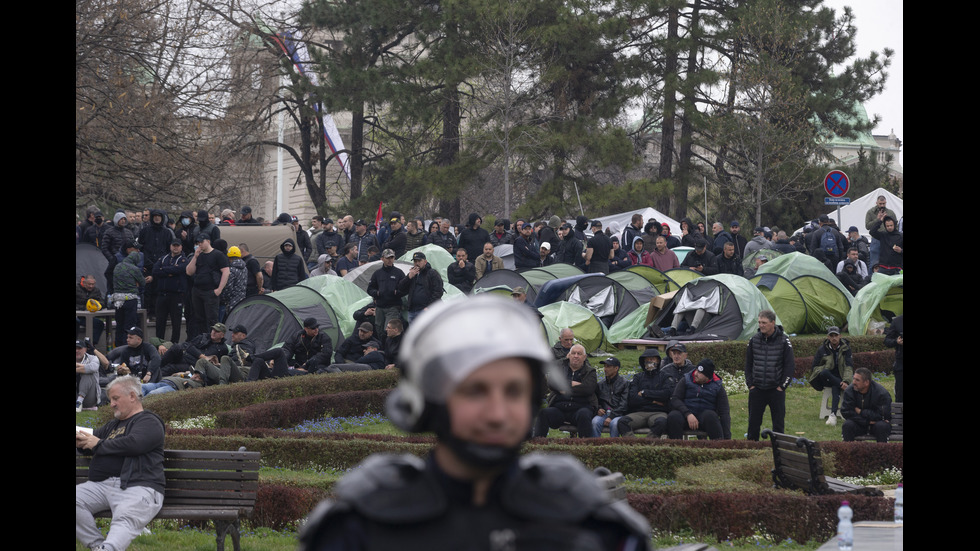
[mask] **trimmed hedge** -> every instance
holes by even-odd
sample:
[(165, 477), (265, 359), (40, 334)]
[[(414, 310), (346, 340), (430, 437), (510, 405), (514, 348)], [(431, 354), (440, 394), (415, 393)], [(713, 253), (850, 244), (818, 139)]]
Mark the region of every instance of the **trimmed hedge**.
[[(719, 492), (668, 495), (650, 494), (627, 494), (629, 504), (647, 519), (655, 531), (675, 533), (679, 531), (690, 530), (696, 538), (721, 541), (750, 537), (762, 526), (765, 536), (779, 542), (790, 538), (796, 542), (825, 541), (836, 533), (837, 511), (843, 498), (848, 500), (854, 512), (854, 521), (877, 520), (891, 520), (893, 513), (893, 499), (856, 495), (838, 496), (807, 496), (796, 492), (772, 491), (767, 493)], [(760, 507), (760, 498), (765, 500), (765, 506)]]
[[(712, 359), (717, 368), (733, 374), (743, 372), (747, 341), (728, 341), (712, 343), (686, 343), (690, 358), (694, 361), (707, 357)], [(843, 336), (849, 341), (852, 353), (856, 354), (855, 365), (859, 367), (864, 366), (875, 372), (890, 372), (894, 357), (894, 350), (885, 347), (883, 337), (871, 335), (867, 336)], [(809, 370), (813, 356), (826, 339), (826, 335), (815, 335), (811, 336), (790, 336), (797, 362), (797, 376), (807, 371), (800, 371), (800, 361), (804, 358), (810, 358), (805, 370)], [(874, 358), (871, 364), (859, 363), (860, 354), (865, 352), (886, 353), (885, 357), (868, 356)], [(891, 361), (886, 360), (890, 353)]]
[[(270, 379), (254, 382), (215, 386), (189, 391), (173, 392), (145, 399), (144, 406), (168, 421), (181, 420), (206, 415), (215, 415), (221, 412), (251, 405), (302, 397), (356, 391), (390, 389), (397, 385), (400, 370), (372, 370), (374, 371), (287, 377), (280, 379)], [(102, 407), (99, 412), (99, 425), (112, 419), (111, 407)]]
[[(889, 374), (892, 372), (895, 360), (895, 350), (883, 350), (885, 351), (861, 352), (853, 353), (852, 358), (855, 368), (864, 367), (869, 369), (874, 373), (884, 373)], [(794, 378), (805, 378), (810, 371), (813, 363), (813, 355), (806, 357), (794, 356), (795, 361)]]

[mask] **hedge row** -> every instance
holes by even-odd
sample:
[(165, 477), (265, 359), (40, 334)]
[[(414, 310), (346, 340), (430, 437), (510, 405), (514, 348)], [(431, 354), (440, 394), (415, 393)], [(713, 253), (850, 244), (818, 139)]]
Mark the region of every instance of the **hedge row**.
[(287, 428), (295, 426), (307, 420), (318, 419), (325, 416), (336, 417), (344, 417), (362, 415), (366, 413), (383, 413), (385, 400), (391, 389), (340, 392), (253, 404), (242, 408), (221, 412), (216, 415), (215, 426), (222, 428)]
[[(695, 362), (707, 357), (712, 359), (715, 365), (729, 373), (742, 372), (744, 365), (747, 341), (727, 341), (714, 343), (686, 343), (689, 356)], [(845, 336), (855, 357), (855, 365), (867, 367), (873, 371), (890, 372), (894, 357), (894, 350), (885, 347), (883, 336)], [(826, 339), (826, 336), (790, 336), (797, 362), (797, 377), (809, 370), (813, 356)], [(883, 356), (872, 355), (867, 357), (870, 364), (860, 363), (858, 358), (864, 358), (863, 353), (883, 354)], [(809, 359), (804, 371), (800, 370), (801, 360), (805, 358)]]
[[(886, 350), (884, 351), (862, 352), (853, 353), (852, 356), (853, 363), (855, 368), (865, 367), (869, 369), (874, 373), (884, 373), (889, 374), (892, 372), (895, 360), (895, 350)], [(794, 378), (804, 378), (810, 372), (813, 362), (813, 356), (805, 357), (795, 356), (795, 363)]]
[[(376, 435), (313, 435), (268, 430), (261, 432), (253, 430), (240, 433), (231, 431), (188, 430), (167, 432), (167, 447), (175, 449), (196, 449), (235, 450), (242, 446), (251, 451), (262, 451), (263, 465), (300, 470), (312, 468), (346, 470), (355, 466), (368, 456), (375, 453), (409, 453), (423, 458), (433, 446), (433, 439), (424, 437), (405, 438)], [(577, 439), (577, 445), (539, 440), (526, 444), (526, 452), (570, 453), (591, 468), (602, 466), (635, 478), (672, 479), (681, 467), (767, 454), (765, 443), (745, 446), (739, 441), (727, 441), (733, 447), (724, 447), (725, 442), (718, 442), (713, 445), (679, 445), (658, 440), (627, 439), (617, 442), (605, 439)], [(893, 466), (902, 467), (903, 444), (849, 443), (826, 443), (823, 449), (830, 452), (825, 460), (827, 474), (835, 476), (861, 476)]]
[[(355, 391), (390, 389), (396, 386), (399, 375), (398, 370), (372, 370), (374, 371), (288, 377), (280, 379), (270, 379), (254, 382), (216, 386), (188, 391), (173, 392), (145, 399), (145, 406), (159, 415), (167, 422), (214, 414), (251, 405), (295, 398)], [(104, 407), (99, 410), (99, 424), (107, 422), (112, 418), (111, 408)]]
[(764, 527), (764, 535), (777, 542), (792, 538), (795, 542), (824, 541), (832, 537), (836, 531), (837, 517), (836, 513), (843, 499), (848, 500), (854, 512), (854, 521), (877, 520), (891, 520), (893, 513), (893, 499), (855, 495), (841, 496), (807, 496), (795, 492), (772, 491), (765, 495), (766, 506), (759, 507), (760, 497), (759, 493), (722, 492), (679, 494), (628, 494), (628, 501), (633, 508), (646, 517), (655, 531), (674, 533), (689, 530), (700, 540), (713, 539), (720, 541), (756, 536), (760, 527)]

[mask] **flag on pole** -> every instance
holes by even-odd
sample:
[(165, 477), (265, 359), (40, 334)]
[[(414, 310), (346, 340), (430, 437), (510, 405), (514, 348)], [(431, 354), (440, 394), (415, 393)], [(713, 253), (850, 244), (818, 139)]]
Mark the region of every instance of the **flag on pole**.
[(375, 222), (375, 227), (380, 228), (382, 220), (383, 220), (383, 213), (382, 208), (383, 202), (379, 202), (379, 206), (377, 212)]
[[(313, 71), (309, 71), (306, 67), (303, 60), (310, 59), (305, 43), (300, 40), (300, 32), (287, 32), (275, 35), (273, 39), (282, 50), (292, 61), (296, 71), (308, 79), (313, 86), (318, 86), (318, 75)], [(343, 151), (344, 145), (336, 125), (331, 115), (320, 110), (320, 104), (312, 97), (314, 110), (321, 116), (321, 125), (323, 129), (325, 142), (333, 154), (347, 178), (351, 179), (348, 153)]]

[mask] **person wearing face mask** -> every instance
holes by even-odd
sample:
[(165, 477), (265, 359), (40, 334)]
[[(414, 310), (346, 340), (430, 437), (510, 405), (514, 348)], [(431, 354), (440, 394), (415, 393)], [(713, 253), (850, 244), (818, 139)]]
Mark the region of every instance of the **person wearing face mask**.
[(626, 413), (619, 421), (618, 433), (623, 436), (630, 436), (636, 429), (649, 428), (652, 435), (659, 436), (665, 432), (667, 415), (670, 410), (669, 400), (680, 377), (679, 372), (674, 367), (661, 366), (661, 358), (657, 348), (648, 348), (641, 355), (639, 359), (641, 371), (633, 376), (628, 386)]
[(185, 253), (189, 253), (194, 250), (195, 244), (193, 240), (192, 233), (195, 226), (195, 218), (194, 213), (186, 210), (181, 212), (180, 216), (175, 224), (174, 231), (176, 237), (182, 241), (182, 248)]

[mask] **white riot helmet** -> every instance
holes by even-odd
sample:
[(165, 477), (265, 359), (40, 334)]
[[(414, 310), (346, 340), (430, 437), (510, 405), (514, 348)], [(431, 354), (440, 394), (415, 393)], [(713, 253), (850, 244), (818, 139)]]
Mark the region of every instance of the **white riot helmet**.
[(474, 457), (473, 446), (456, 440), (450, 433), (446, 403), (453, 390), (475, 370), (493, 361), (514, 357), (525, 358), (532, 369), (532, 412), (536, 412), (543, 399), (545, 372), (555, 368), (553, 355), (546, 343), (541, 323), (528, 307), (495, 295), (486, 294), (466, 299), (440, 303), (423, 313), (408, 329), (399, 356), (404, 359), (405, 369), (397, 387), (388, 398), (386, 406), (387, 415), (397, 427), (410, 432), (431, 431), (458, 451), (460, 446), (468, 448), (460, 455), (479, 463), (483, 457), (494, 456), (493, 450), (477, 450)]

